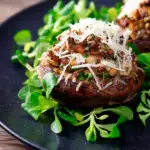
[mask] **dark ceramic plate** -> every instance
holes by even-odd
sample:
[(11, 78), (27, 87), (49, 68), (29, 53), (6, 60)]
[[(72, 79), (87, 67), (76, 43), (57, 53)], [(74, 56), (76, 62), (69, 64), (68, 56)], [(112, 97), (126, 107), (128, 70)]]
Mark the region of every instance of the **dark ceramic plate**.
[[(99, 150), (122, 149), (137, 149), (142, 150), (150, 149), (150, 128), (144, 128), (139, 121), (135, 121), (131, 123), (124, 124), (121, 128), (121, 138), (116, 140), (109, 140), (99, 139), (96, 143), (92, 144), (85, 141), (84, 130), (81, 128), (77, 128), (64, 124), (64, 132), (58, 136), (50, 131), (49, 124), (50, 123), (47, 119), (36, 122), (29, 116), (20, 108), (20, 102), (17, 96), (17, 91), (21, 88), (23, 80), (25, 80), (24, 71), (20, 66), (11, 63), (10, 59), (13, 52), (13, 36), (18, 30), (23, 29), (31, 29), (34, 39), (36, 39), (36, 33), (38, 29), (42, 24), (42, 16), (57, 2), (54, 0), (49, 1), (43, 2), (37, 5), (25, 10), (13, 17), (8, 20), (0, 26), (0, 123), (5, 129), (16, 137), (28, 144), (39, 149), (44, 150), (94, 150), (99, 149)], [(113, 5), (117, 0), (96, 0), (96, 5), (99, 6), (100, 4)]]

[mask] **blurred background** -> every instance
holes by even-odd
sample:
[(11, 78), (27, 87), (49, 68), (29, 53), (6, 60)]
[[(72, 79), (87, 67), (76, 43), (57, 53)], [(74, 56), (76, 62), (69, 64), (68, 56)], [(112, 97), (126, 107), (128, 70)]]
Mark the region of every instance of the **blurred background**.
[(11, 15), (15, 14), (16, 13), (22, 9), (37, 3), (42, 0), (0, 0), (0, 23), (5, 20), (5, 19)]

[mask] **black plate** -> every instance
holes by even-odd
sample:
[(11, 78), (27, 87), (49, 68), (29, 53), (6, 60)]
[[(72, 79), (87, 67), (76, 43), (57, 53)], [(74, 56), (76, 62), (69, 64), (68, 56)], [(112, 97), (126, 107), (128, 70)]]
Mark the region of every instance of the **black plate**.
[[(13, 17), (8, 20), (0, 26), (0, 118), (1, 122), (0, 123), (5, 129), (16, 137), (25, 142), (39, 149), (44, 149), (53, 150), (57, 149), (64, 150), (87, 150), (100, 149), (104, 150), (111, 149), (137, 149), (142, 150), (150, 149), (150, 128), (145, 129), (140, 122), (135, 120), (134, 122), (125, 124), (121, 128), (121, 138), (116, 140), (109, 140), (99, 139), (97, 143), (93, 144), (86, 142), (84, 134), (84, 130), (81, 128), (72, 127), (68, 125), (64, 125), (64, 132), (59, 135), (52, 133), (49, 128), (49, 121), (40, 121), (36, 122), (25, 113), (20, 107), (20, 102), (17, 96), (17, 91), (21, 88), (23, 80), (25, 80), (24, 71), (20, 66), (11, 63), (10, 58), (13, 52), (13, 36), (18, 30), (23, 29), (31, 29), (34, 39), (36, 39), (36, 34), (37, 30), (42, 24), (42, 18), (45, 13), (55, 4), (55, 0), (49, 0), (51, 1), (44, 2), (25, 10)], [(112, 5), (117, 1), (115, 0), (95, 0), (97, 7), (101, 4)]]

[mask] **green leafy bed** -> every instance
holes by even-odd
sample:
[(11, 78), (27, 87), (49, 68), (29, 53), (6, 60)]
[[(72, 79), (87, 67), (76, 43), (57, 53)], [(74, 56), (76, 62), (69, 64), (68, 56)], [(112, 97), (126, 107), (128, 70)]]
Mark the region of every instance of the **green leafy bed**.
[[(91, 142), (95, 142), (98, 135), (104, 138), (116, 138), (120, 137), (119, 125), (125, 122), (134, 118), (132, 109), (128, 106), (120, 106), (104, 108), (102, 107), (91, 110), (86, 110), (86, 112), (82, 110), (77, 109), (71, 110), (61, 105), (50, 96), (52, 91), (56, 84), (57, 80), (54, 74), (50, 73), (46, 74), (43, 79), (42, 84), (39, 80), (36, 71), (36, 67), (39, 65), (41, 56), (44, 52), (48, 51), (56, 41), (56, 36), (63, 31), (69, 27), (69, 24), (77, 22), (82, 18), (90, 17), (107, 21), (112, 21), (116, 18), (120, 11), (121, 5), (122, 4), (118, 3), (113, 7), (109, 8), (105, 7), (101, 7), (100, 9), (96, 9), (92, 1), (87, 8), (87, 0), (80, 0), (76, 5), (74, 1), (70, 1), (66, 6), (62, 1), (58, 1), (56, 5), (44, 16), (44, 26), (41, 27), (38, 32), (38, 37), (36, 41), (32, 41), (32, 36), (30, 31), (24, 30), (18, 31), (14, 37), (14, 40), (18, 46), (16, 53), (12, 58), (12, 62), (18, 62), (22, 65), (27, 69), (26, 73), (27, 79), (23, 84), (23, 88), (19, 91), (18, 96), (23, 102), (21, 106), (25, 111), (33, 117), (33, 119), (38, 120), (42, 114), (48, 111), (50, 115), (53, 113), (54, 115), (49, 117), (55, 118), (53, 122), (52, 122), (50, 127), (53, 132), (57, 133), (61, 133), (63, 129), (61, 122), (63, 120), (69, 123), (74, 126), (80, 126), (85, 125), (87, 128), (85, 132), (86, 139)], [(141, 93), (141, 99), (140, 103), (137, 108), (137, 112), (140, 118), (144, 125), (146, 124), (146, 120), (150, 115), (150, 91), (148, 90), (150, 86), (150, 81), (148, 80), (148, 76), (150, 73), (150, 53), (139, 53), (134, 45), (130, 45), (137, 54), (139, 64), (145, 71), (147, 79), (143, 86)], [(114, 119), (110, 119), (113, 117)]]

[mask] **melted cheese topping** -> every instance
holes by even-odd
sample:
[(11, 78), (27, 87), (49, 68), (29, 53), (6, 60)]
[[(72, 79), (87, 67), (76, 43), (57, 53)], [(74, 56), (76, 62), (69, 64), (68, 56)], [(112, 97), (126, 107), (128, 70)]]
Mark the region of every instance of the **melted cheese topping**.
[(134, 10), (135, 12), (138, 8), (139, 9), (141, 3), (146, 2), (148, 1), (146, 0), (125, 0), (124, 2), (125, 4), (122, 8), (122, 10), (119, 16), (118, 15), (118, 19), (119, 19), (127, 15), (128, 17), (132, 17)]

